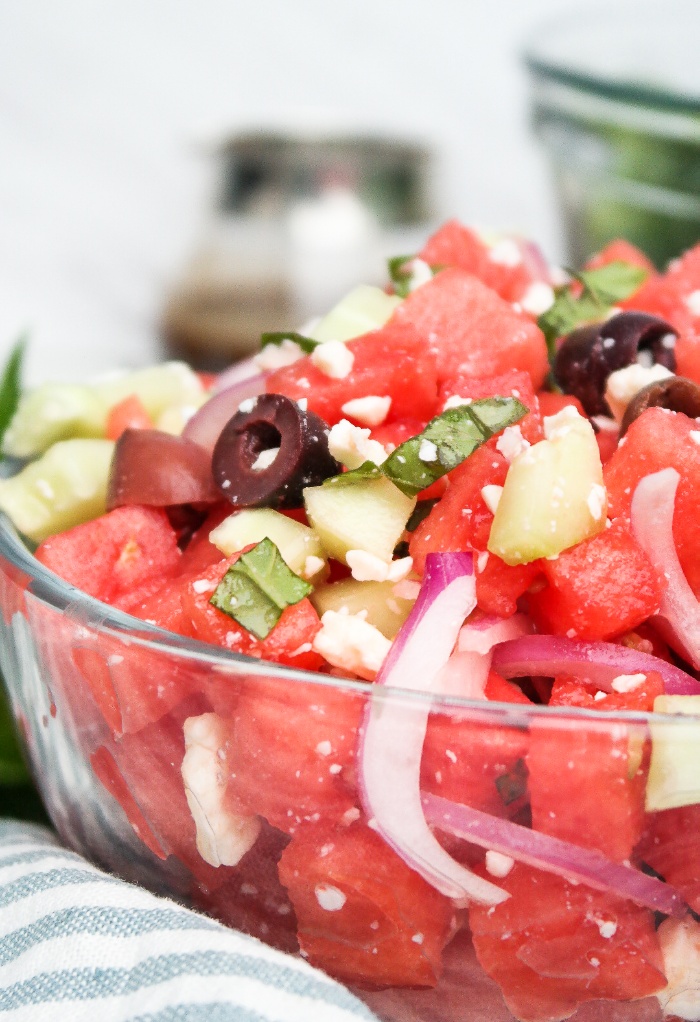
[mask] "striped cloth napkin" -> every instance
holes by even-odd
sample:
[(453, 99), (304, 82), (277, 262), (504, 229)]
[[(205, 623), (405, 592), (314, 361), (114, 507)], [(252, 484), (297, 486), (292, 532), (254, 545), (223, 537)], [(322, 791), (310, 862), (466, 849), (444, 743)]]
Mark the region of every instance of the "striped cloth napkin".
[(102, 873), (75, 854), (61, 847), (46, 828), (3, 820), (0, 824), (0, 1020), (11, 1022), (183, 1022), (376, 1022), (376, 1016), (346, 989), (300, 959), (293, 958), (178, 905)]

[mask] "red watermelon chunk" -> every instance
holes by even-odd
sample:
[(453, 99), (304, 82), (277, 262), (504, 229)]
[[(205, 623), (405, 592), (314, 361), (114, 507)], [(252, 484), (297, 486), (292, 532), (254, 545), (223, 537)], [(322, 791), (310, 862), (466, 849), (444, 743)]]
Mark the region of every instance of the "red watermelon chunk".
[(680, 475), (674, 514), (673, 533), (680, 562), (687, 579), (696, 596), (700, 597), (700, 524), (697, 511), (700, 504), (700, 432), (697, 422), (681, 413), (675, 413), (657, 408), (649, 408), (634, 421), (625, 435), (625, 440), (604, 467), (604, 479), (608, 492), (610, 517), (628, 516), (634, 491), (638, 482), (646, 475), (672, 466)]
[[(656, 268), (644, 253), (634, 245), (624, 239), (614, 239), (585, 263), (585, 270), (597, 269), (615, 262), (623, 262), (646, 270), (650, 278), (657, 276)], [(632, 302), (634, 296), (627, 301)]]
[(171, 578), (178, 571), (181, 556), (174, 532), (163, 509), (139, 506), (125, 506), (45, 540), (38, 548), (35, 555), (45, 566), (73, 585), (94, 597), (110, 603), (127, 596), (135, 589), (154, 580)]
[(231, 777), (227, 795), (236, 811), (244, 815), (258, 814), (279, 829), (292, 835), (304, 822), (341, 821), (347, 814), (356, 815), (357, 796), (355, 789), (354, 765), (357, 737), (363, 710), (363, 698), (358, 694), (337, 689), (297, 683), (286, 687), (280, 680), (250, 679), (240, 698), (233, 716), (233, 736), (229, 761)]
[(543, 279), (544, 262), (537, 266), (538, 273), (525, 256), (528, 248), (519, 240), (507, 239), (512, 243), (514, 257), (500, 262), (497, 253), (473, 231), (453, 219), (444, 224), (427, 242), (418, 257), (433, 267), (457, 267), (475, 276), (509, 302), (515, 302), (522, 298), (529, 285), (535, 281)]
[(623, 1001), (649, 996), (666, 986), (662, 957), (655, 931), (653, 914), (626, 901), (517, 863), (500, 884), (512, 897), (493, 908), (473, 904), (468, 911), (475, 952), (482, 967), (500, 986), (508, 1008), (521, 1022), (557, 1022), (570, 1016), (580, 1004), (601, 998)]
[(694, 804), (650, 814), (646, 829), (636, 853), (669, 883), (678, 889), (695, 912), (700, 912), (700, 844), (697, 837), (700, 832), (700, 805)]
[(413, 291), (396, 309), (389, 324), (411, 324), (428, 343), (437, 358), (439, 382), (462, 373), (481, 377), (498, 375), (514, 369), (528, 372), (536, 389), (541, 387), (549, 369), (546, 346), (543, 334), (532, 320), (512, 306), (474, 276), (460, 269), (451, 268), (438, 273), (432, 280)]
[(266, 392), (283, 394), (296, 401), (306, 399), (309, 408), (330, 425), (350, 416), (342, 408), (350, 400), (370, 396), (391, 397), (387, 421), (412, 417), (426, 422), (435, 414), (437, 402), (437, 375), (435, 355), (426, 344), (423, 337), (410, 323), (399, 322), (394, 318), (383, 327), (348, 342), (347, 347), (355, 357), (352, 368), (347, 376), (337, 379), (325, 374), (307, 357), (270, 374), (266, 382)]
[(424, 881), (364, 823), (358, 822), (344, 829), (321, 824), (300, 829), (283, 853), (279, 865), (280, 880), (287, 888), (299, 922), (299, 944), (308, 961), (341, 980), (369, 987), (401, 986), (434, 987), (440, 977), (443, 949), (453, 933), (454, 913), (451, 902)]
[(610, 528), (566, 551), (553, 560), (545, 559), (539, 563), (549, 585), (529, 596), (530, 611), (541, 631), (589, 639), (607, 639), (633, 628), (644, 621), (657, 610), (666, 584), (635, 540), (626, 521), (618, 518)]
[[(573, 843), (596, 849), (618, 862), (628, 861), (642, 832), (644, 821), (644, 800), (648, 759), (647, 737), (643, 726), (618, 724), (602, 714), (600, 721), (556, 718), (532, 720), (527, 758), (533, 829)], [(633, 692), (626, 696), (610, 697), (609, 710), (614, 713), (616, 701), (625, 709), (637, 709)], [(576, 705), (570, 694), (555, 686), (549, 705)], [(596, 702), (592, 694), (587, 708), (608, 709), (606, 698)], [(649, 679), (650, 692), (658, 680)]]

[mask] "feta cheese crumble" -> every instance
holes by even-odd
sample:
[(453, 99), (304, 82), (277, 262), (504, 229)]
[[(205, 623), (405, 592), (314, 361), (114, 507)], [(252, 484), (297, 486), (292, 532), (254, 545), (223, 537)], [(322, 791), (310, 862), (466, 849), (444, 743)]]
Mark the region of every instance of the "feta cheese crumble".
[(381, 424), (387, 417), (391, 404), (391, 398), (387, 396), (368, 395), (368, 396), (353, 399), (346, 402), (340, 407), (344, 414), (366, 426), (372, 427)]
[(503, 878), (508, 875), (514, 865), (514, 859), (504, 854), (494, 850), (488, 849), (485, 855), (485, 865), (488, 872), (492, 875), (499, 878)]
[(530, 443), (522, 435), (521, 429), (519, 425), (515, 425), (506, 427), (496, 443), (496, 448), (503, 456), (509, 464), (518, 456), (530, 447)]
[(481, 490), (481, 495), (487, 507), (492, 514), (495, 514), (503, 491), (503, 486), (492, 484), (484, 486)]
[(331, 885), (324, 884), (320, 884), (315, 887), (314, 891), (316, 899), (320, 907), (326, 911), (333, 912), (342, 909), (347, 899), (345, 894), (337, 888)]
[(646, 681), (646, 674), (641, 673), (630, 675), (621, 675), (614, 678), (611, 684), (612, 689), (619, 693), (627, 693), (633, 691)]
[(251, 470), (257, 472), (265, 470), (272, 465), (280, 451), (279, 447), (274, 448), (269, 448), (262, 451), (260, 453), (251, 466)]
[(392, 644), (379, 630), (365, 620), (365, 614), (351, 614), (347, 612), (328, 610), (322, 615), (320, 628), (313, 641), (313, 649), (320, 654), (334, 666), (348, 671), (366, 680), (373, 680), (380, 668)]
[(610, 374), (606, 384), (605, 398), (615, 418), (620, 422), (623, 417), (627, 406), (634, 396), (643, 388), (651, 383), (668, 378), (674, 375), (665, 367), (657, 363), (647, 367), (636, 362), (631, 365)]
[(358, 549), (348, 551), (346, 555), (346, 561), (351, 570), (352, 577), (358, 581), (399, 582), (409, 574), (412, 568), (413, 560), (410, 556), (395, 561), (387, 562), (367, 551)]
[(422, 439), (418, 452), (418, 458), (425, 463), (429, 463), (437, 461), (438, 457), (438, 450), (436, 445), (431, 441), (427, 439)]
[(352, 369), (354, 362), (354, 355), (343, 342), (336, 340), (329, 340), (318, 345), (312, 352), (309, 357), (312, 363), (325, 375), (333, 379), (342, 379), (348, 376)]
[(524, 311), (534, 316), (540, 316), (550, 308), (554, 302), (555, 296), (553, 288), (545, 282), (538, 281), (531, 283), (521, 298), (519, 304)]
[(331, 428), (328, 438), (328, 447), (331, 454), (335, 459), (350, 469), (357, 468), (366, 461), (370, 461), (377, 465), (383, 464), (387, 457), (387, 453), (382, 444), (370, 438), (370, 430), (355, 426), (346, 419), (342, 419)]
[(279, 345), (271, 343), (267, 344), (254, 358), (255, 365), (263, 372), (274, 371), (292, 364), (304, 356), (304, 350), (294, 341), (286, 337)]
[(510, 238), (505, 238), (498, 241), (489, 249), (488, 258), (490, 262), (508, 267), (514, 267), (519, 265), (522, 261), (522, 253), (520, 248), (516, 242)]

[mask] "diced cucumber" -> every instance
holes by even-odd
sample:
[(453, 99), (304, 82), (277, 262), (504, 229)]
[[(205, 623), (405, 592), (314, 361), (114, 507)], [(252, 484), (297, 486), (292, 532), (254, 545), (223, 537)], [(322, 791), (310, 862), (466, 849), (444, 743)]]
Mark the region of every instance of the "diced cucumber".
[(320, 342), (331, 340), (345, 341), (377, 329), (384, 325), (390, 318), (401, 299), (393, 295), (388, 295), (379, 288), (368, 285), (362, 285), (355, 288), (347, 295), (322, 319), (311, 332), (311, 337)]
[[(243, 510), (232, 514), (210, 533), (209, 539), (226, 557), (267, 537), (276, 545), (289, 568), (296, 574), (313, 582), (322, 579), (327, 573), (326, 555), (318, 536), (308, 527), (268, 507)], [(321, 562), (317, 565), (307, 563), (309, 557)], [(307, 576), (307, 567), (314, 569)]]
[(363, 582), (350, 578), (317, 587), (310, 598), (320, 617), (328, 610), (339, 611), (346, 609), (349, 614), (356, 614), (364, 610), (368, 611), (366, 620), (381, 632), (387, 639), (393, 639), (405, 621), (413, 605), (413, 601), (394, 596), (394, 582)]
[(132, 394), (137, 395), (154, 422), (171, 406), (200, 406), (205, 391), (199, 377), (183, 363), (171, 362), (162, 365), (109, 377), (89, 384), (48, 383), (30, 391), (23, 396), (5, 435), (2, 449), (10, 456), (28, 458), (43, 454), (54, 442), (76, 438), (100, 438), (104, 436), (106, 418), (111, 407)]
[(55, 442), (72, 438), (94, 438), (102, 436), (104, 431), (105, 409), (102, 401), (93, 388), (86, 385), (48, 383), (28, 392), (21, 398), (16, 412), (6, 432), (3, 443), (4, 452), (12, 457), (25, 458), (33, 457), (44, 452)]
[[(646, 791), (646, 810), (651, 812), (700, 803), (700, 719), (684, 721), (659, 721), (651, 724), (652, 749)], [(700, 718), (700, 696), (662, 695), (654, 700), (654, 712), (661, 714), (679, 714)]]
[(511, 565), (528, 563), (542, 557), (552, 557), (603, 530), (606, 524), (607, 501), (598, 446), (591, 424), (580, 415), (567, 413), (561, 419), (557, 416), (546, 422), (559, 421), (550, 431), (550, 438), (537, 443), (516, 457), (510, 466), (494, 517), (487, 549)]
[(192, 406), (197, 407), (201, 404), (204, 388), (200, 379), (194, 371), (183, 362), (171, 361), (118, 376), (110, 377), (95, 382), (92, 387), (107, 409), (133, 394), (139, 398), (150, 416), (155, 421), (171, 406)]
[(363, 550), (373, 554), (388, 563), (392, 558), (394, 548), (401, 538), (408, 520), (415, 506), (416, 500), (406, 496), (386, 478), (359, 480), (351, 485), (307, 487), (304, 491), (304, 500), (308, 518), (328, 555), (346, 563), (346, 555), (349, 550)]
[(17, 475), (7, 479), (0, 479), (0, 509), (6, 512), (20, 531), (37, 543), (50, 536), (105, 513), (108, 478), (114, 445), (111, 441), (96, 439), (71, 439), (54, 444), (41, 458), (29, 464)]

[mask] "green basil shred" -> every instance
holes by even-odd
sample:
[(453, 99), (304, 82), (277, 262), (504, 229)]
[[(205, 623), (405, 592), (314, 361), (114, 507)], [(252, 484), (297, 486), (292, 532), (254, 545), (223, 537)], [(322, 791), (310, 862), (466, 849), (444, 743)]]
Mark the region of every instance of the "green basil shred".
[(309, 337), (294, 331), (281, 331), (277, 332), (266, 332), (261, 335), (261, 349), (269, 345), (273, 345), (280, 346), (286, 340), (290, 340), (299, 346), (304, 353), (309, 354), (318, 346), (319, 342)]
[(282, 557), (278, 548), (269, 538), (265, 538), (243, 555), (226, 571), (210, 600), (211, 604), (226, 614), (259, 639), (266, 638), (278, 622), (283, 611), (289, 606), (297, 603), (310, 593), (313, 587), (290, 569)]
[(569, 283), (555, 290), (555, 300), (551, 307), (539, 317), (538, 324), (545, 336), (551, 362), (556, 354), (555, 341), (578, 327), (590, 322), (599, 322), (608, 318), (611, 309), (615, 304), (628, 298), (640, 287), (649, 274), (644, 268), (621, 261), (615, 261), (596, 269), (578, 272), (567, 270), (571, 277), (582, 285), (582, 292), (577, 296), (571, 293)]
[(0, 379), (0, 444), (15, 413), (21, 396), (23, 367), (26, 344), (26, 336), (22, 336), (16, 343), (11, 351)]
[(514, 397), (494, 397), (475, 400), (470, 403), (451, 408), (431, 420), (420, 434), (407, 440), (393, 451), (380, 467), (367, 460), (358, 468), (324, 480), (323, 485), (346, 486), (368, 479), (387, 478), (407, 496), (413, 497), (460, 464), (487, 440), (524, 417), (528, 411), (527, 407)]

